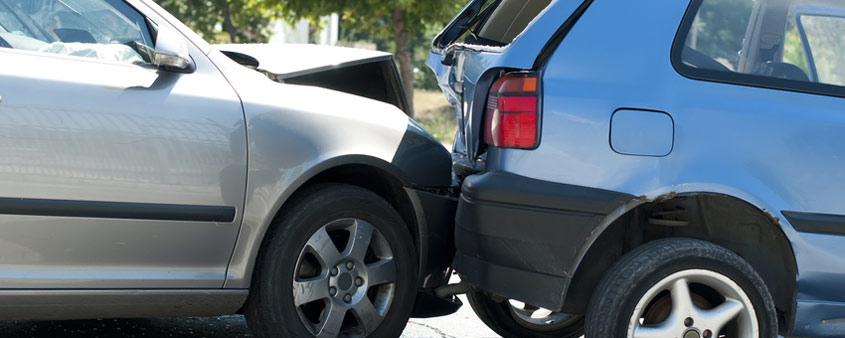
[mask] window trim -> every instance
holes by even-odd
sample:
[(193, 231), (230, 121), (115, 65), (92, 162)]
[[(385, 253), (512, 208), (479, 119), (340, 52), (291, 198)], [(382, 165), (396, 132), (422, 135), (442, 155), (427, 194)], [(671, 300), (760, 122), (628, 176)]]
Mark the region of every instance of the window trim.
[(761, 88), (803, 93), (845, 98), (845, 87), (833, 85), (769, 77), (758, 75), (739, 73), (697, 68), (686, 65), (682, 60), (682, 52), (694, 20), (698, 13), (704, 0), (692, 0), (685, 13), (672, 45), (670, 55), (671, 63), (676, 72), (685, 77), (694, 80)]

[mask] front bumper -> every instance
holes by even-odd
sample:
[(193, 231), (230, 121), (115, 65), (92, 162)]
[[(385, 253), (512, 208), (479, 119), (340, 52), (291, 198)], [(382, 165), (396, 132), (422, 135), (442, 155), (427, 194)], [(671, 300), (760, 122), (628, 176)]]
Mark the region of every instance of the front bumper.
[(500, 296), (555, 310), (562, 309), (569, 280), (573, 267), (588, 239), (605, 216), (636, 197), (630, 195), (609, 191), (537, 180), (502, 172), (489, 172), (468, 177), (463, 184), (456, 219), (455, 241), (457, 250), (454, 266), (464, 281)]

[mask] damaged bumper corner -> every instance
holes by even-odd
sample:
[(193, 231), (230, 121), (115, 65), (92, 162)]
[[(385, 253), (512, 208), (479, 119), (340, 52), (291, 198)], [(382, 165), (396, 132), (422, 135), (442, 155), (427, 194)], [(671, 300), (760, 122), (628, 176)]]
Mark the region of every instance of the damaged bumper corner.
[(560, 310), (563, 306), (566, 288), (571, 274), (571, 268), (559, 262), (574, 262), (585, 240), (607, 215), (619, 206), (636, 197), (622, 193), (542, 181), (502, 172), (488, 172), (468, 177), (464, 182), (456, 218), (455, 240), (457, 251), (454, 267), (464, 281), (503, 297), (517, 299), (533, 305)]

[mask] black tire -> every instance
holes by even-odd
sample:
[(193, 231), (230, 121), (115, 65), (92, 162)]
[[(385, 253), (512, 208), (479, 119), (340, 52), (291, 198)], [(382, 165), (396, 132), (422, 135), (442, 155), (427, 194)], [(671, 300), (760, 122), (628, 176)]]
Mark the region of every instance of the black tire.
[(506, 300), (498, 302), (482, 291), (474, 291), (467, 294), (468, 302), (478, 317), (490, 328), (504, 338), (579, 338), (583, 333), (584, 321), (583, 316), (559, 314), (563, 318), (559, 318), (553, 323), (546, 323), (540, 324), (522, 319), (515, 311), (514, 307)]
[[(725, 317), (727, 324), (719, 331), (729, 338), (746, 338), (750, 329), (756, 327), (761, 338), (777, 337), (777, 323), (774, 302), (763, 280), (747, 262), (733, 252), (714, 244), (698, 240), (678, 238), (657, 240), (642, 246), (625, 255), (604, 277), (594, 293), (588, 308), (586, 323), (586, 337), (628, 337), (629, 326), (644, 326), (647, 330), (649, 325), (667, 327), (674, 326), (668, 335), (682, 337), (690, 330), (698, 330), (701, 336), (717, 337), (719, 333), (709, 329), (702, 324), (706, 320), (695, 320), (690, 316), (675, 314), (671, 289), (676, 289), (687, 292), (677, 292), (676, 295), (686, 294), (687, 306), (695, 311), (706, 311), (710, 308), (733, 305), (736, 315)], [(670, 289), (661, 289), (661, 283), (667, 283), (673, 278), (677, 278)], [(639, 303), (641, 315), (634, 314)], [(644, 323), (634, 323), (635, 316)], [(666, 309), (666, 297), (670, 298)], [(740, 300), (732, 300), (730, 305), (727, 298)]]
[[(245, 310), (247, 322), (253, 334), (260, 338), (296, 337), (329, 337), (360, 336), (382, 338), (398, 338), (406, 325), (414, 304), (417, 261), (412, 240), (402, 219), (389, 203), (369, 190), (342, 184), (322, 184), (310, 188), (294, 197), (276, 219), (267, 234), (256, 265), (256, 271)], [(344, 256), (344, 252), (361, 252), (353, 248), (354, 238), (364, 238), (331, 228), (354, 223), (355, 231), (367, 223), (372, 235), (366, 246), (359, 262), (346, 270), (353, 256)], [(320, 288), (312, 288), (326, 294), (317, 296), (311, 291), (294, 294), (294, 283), (319, 279)], [(313, 254), (316, 242), (325, 243), (324, 250), (330, 242), (340, 255), (335, 265), (327, 263), (331, 254)], [(348, 308), (366, 303), (366, 298), (380, 321), (368, 320), (366, 325), (360, 318), (376, 318), (362, 315), (366, 311)], [(379, 272), (370, 266), (392, 261), (393, 268)], [(322, 329), (322, 325), (334, 327), (340, 317), (342, 324), (339, 330)], [(297, 298), (305, 299), (316, 298), (300, 306), (294, 305)], [(383, 280), (379, 285), (370, 286), (371, 278)], [(377, 273), (382, 276), (393, 276), (393, 280), (375, 277)], [(309, 288), (295, 288), (301, 291)], [(324, 252), (333, 253), (329, 248)]]

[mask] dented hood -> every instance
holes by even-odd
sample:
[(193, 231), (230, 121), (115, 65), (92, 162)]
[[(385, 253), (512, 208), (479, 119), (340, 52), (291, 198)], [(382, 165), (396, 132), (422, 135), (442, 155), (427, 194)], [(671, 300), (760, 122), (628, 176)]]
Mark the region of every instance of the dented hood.
[(293, 44), (233, 44), (231, 45), (217, 45), (218, 49), (236, 62), (265, 74), (274, 81), (290, 84), (317, 86), (365, 97), (394, 105), (410, 115), (410, 111), (398, 71), (390, 53), (369, 50), (319, 45)]
[(257, 70), (275, 75), (282, 79), (302, 76), (338, 68), (343, 68), (368, 63), (392, 60), (392, 54), (384, 52), (351, 48), (320, 45), (302, 44), (228, 44), (215, 46), (223, 52), (234, 52), (250, 56), (258, 62)]

